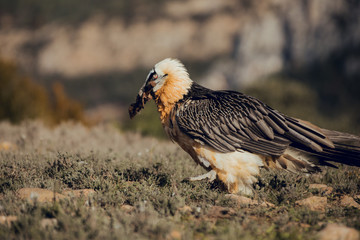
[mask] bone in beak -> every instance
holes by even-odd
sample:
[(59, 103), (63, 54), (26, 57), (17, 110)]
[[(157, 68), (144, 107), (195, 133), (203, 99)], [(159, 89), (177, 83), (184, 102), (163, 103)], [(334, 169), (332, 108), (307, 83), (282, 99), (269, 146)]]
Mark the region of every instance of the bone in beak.
[(150, 91), (145, 91), (145, 87), (143, 87), (139, 92), (138, 96), (137, 94), (136, 102), (131, 104), (129, 107), (129, 115), (131, 120), (138, 112), (140, 112), (144, 107), (144, 106), (147, 102), (147, 101), (152, 99), (152, 97), (150, 93)]

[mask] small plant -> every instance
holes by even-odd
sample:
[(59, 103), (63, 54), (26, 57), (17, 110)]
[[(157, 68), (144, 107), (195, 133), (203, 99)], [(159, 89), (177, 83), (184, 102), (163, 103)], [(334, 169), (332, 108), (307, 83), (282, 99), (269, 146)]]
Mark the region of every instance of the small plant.
[(86, 124), (90, 124), (84, 117), (83, 109), (80, 103), (68, 97), (65, 92), (63, 86), (59, 83), (53, 84), (52, 92), (49, 93), (46, 88), (35, 82), (28, 77), (21, 75), (14, 64), (0, 59), (0, 119), (7, 119), (15, 123), (19, 123), (23, 120), (28, 119), (41, 119), (48, 124), (53, 125), (68, 120), (79, 121)]

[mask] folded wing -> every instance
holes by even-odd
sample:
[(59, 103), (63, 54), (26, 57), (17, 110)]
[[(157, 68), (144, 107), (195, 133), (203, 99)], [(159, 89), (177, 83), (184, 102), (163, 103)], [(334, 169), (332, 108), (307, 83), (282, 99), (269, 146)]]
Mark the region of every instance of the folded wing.
[(319, 129), (296, 119), (288, 117), (271, 108), (255, 98), (250, 97), (238, 92), (230, 91), (210, 91), (199, 95), (188, 98), (180, 105), (176, 107), (176, 120), (180, 128), (183, 132), (202, 144), (210, 146), (220, 152), (230, 152), (238, 150), (243, 150), (268, 156), (281, 156), (289, 145), (295, 145), (299, 148), (309, 149), (315, 152), (322, 152), (324, 148), (334, 148), (332, 141), (327, 138)]

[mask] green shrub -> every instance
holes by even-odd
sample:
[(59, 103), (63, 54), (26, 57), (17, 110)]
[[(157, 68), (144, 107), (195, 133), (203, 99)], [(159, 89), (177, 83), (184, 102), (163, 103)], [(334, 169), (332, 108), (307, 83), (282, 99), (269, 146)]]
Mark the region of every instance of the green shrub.
[(64, 120), (73, 120), (87, 123), (84, 116), (81, 104), (74, 100), (68, 98), (61, 84), (57, 83), (53, 84), (52, 93), (49, 94), (46, 88), (33, 81), (28, 77), (19, 74), (15, 64), (0, 59), (0, 119), (6, 119), (14, 123), (18, 123), (23, 120), (28, 119), (41, 119), (45, 122), (52, 125), (57, 124)]
[(41, 86), (32, 82), (29, 78), (19, 75), (17, 71), (16, 66), (12, 63), (0, 60), (0, 119), (8, 119), (12, 122), (17, 123), (26, 118), (45, 118), (50, 108), (47, 93), (44, 87)]

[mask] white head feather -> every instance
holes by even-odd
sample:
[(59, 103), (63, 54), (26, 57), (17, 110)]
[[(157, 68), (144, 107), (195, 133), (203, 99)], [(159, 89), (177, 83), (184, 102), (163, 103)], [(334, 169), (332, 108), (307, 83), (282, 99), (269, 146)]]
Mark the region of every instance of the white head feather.
[(155, 71), (158, 75), (157, 83), (155, 87), (154, 88), (154, 92), (162, 88), (167, 78), (174, 80), (175, 78), (178, 83), (179, 81), (179, 87), (190, 87), (192, 82), (187, 71), (185, 67), (179, 60), (170, 58), (166, 58), (155, 65), (154, 69)]

